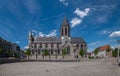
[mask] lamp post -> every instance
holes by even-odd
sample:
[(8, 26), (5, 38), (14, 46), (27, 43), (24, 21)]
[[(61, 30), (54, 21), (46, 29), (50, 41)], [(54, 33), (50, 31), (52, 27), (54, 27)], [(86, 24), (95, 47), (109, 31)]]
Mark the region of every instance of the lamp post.
[(118, 44), (118, 64), (119, 62), (119, 48), (120, 40), (117, 40)]

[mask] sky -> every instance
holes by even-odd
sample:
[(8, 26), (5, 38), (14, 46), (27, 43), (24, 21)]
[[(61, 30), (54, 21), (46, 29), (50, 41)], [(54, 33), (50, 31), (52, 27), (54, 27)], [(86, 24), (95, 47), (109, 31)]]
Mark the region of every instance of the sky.
[(29, 31), (32, 31), (35, 37), (36, 36), (48, 36), (46, 37), (53, 36), (60, 36), (60, 27), (63, 21), (64, 16), (66, 16), (67, 19), (71, 28), (71, 37), (82, 37), (87, 43), (89, 53), (90, 52), (94, 50), (95, 48), (103, 45), (110, 44), (112, 48), (118, 47), (117, 40), (120, 39), (120, 0), (0, 0), (0, 37), (17, 44), (21, 47), (21, 49), (27, 48), (28, 42), (28, 35)]

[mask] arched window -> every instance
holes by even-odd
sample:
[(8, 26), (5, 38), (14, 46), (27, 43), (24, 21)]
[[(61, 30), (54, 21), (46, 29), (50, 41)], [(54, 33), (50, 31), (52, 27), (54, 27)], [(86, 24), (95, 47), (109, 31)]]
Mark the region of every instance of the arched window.
[(48, 48), (48, 44), (46, 43), (45, 47), (46, 45), (46, 48)]
[(39, 47), (42, 48), (42, 43), (40, 43)]
[(32, 54), (34, 54), (34, 50), (32, 50)]
[(63, 35), (63, 28), (62, 30), (62, 37)]
[(51, 43), (51, 48), (53, 48), (53, 43)]
[(67, 26), (65, 29), (65, 35), (67, 35)]
[(38, 54), (42, 53), (41, 52), (41, 50), (38, 50)]
[(70, 54), (70, 46), (67, 46), (67, 53)]

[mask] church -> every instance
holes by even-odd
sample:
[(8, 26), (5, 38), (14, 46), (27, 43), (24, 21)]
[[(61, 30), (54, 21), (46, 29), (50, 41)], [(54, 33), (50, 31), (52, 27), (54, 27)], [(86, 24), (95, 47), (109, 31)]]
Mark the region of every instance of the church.
[(53, 56), (57, 55), (58, 56), (62, 56), (62, 53), (63, 49), (66, 49), (67, 54), (65, 55), (68, 55), (72, 57), (75, 57), (75, 55), (79, 55), (80, 50), (83, 50), (86, 56), (87, 44), (82, 37), (72, 37), (70, 34), (71, 29), (70, 28), (69, 24), (66, 18), (67, 17), (64, 17), (63, 22), (60, 28), (60, 37), (40, 37), (42, 36), (34, 37), (32, 33), (33, 32), (29, 32), (29, 38), (28, 42), (29, 46), (28, 44), (30, 51), (31, 49), (31, 54), (32, 56), (36, 56), (37, 59), (37, 56), (43, 56), (43, 55), (46, 49), (48, 51), (49, 55)]

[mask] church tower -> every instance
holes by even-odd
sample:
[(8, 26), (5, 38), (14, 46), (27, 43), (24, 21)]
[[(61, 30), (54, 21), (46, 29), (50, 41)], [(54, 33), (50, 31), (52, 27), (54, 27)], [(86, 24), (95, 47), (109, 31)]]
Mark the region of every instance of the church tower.
[(64, 17), (62, 25), (60, 29), (61, 37), (63, 36), (64, 37), (70, 37), (70, 27), (68, 22), (66, 18), (67, 17)]
[(33, 47), (32, 46), (32, 42), (34, 41), (34, 38), (32, 34), (32, 31), (29, 32), (29, 38), (28, 36), (29, 40), (28, 42), (29, 44), (29, 48)]
[(62, 25), (60, 28), (61, 39), (62, 45), (63, 45), (68, 42), (70, 42), (71, 38), (70, 37), (70, 27), (68, 22), (66, 18), (67, 17), (64, 17)]

